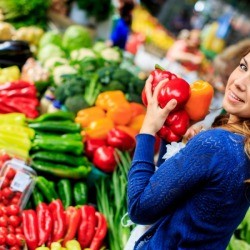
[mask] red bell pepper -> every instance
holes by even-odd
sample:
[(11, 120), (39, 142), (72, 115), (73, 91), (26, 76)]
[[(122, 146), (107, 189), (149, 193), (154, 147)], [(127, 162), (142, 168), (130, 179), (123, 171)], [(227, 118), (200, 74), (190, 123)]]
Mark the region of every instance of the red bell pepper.
[(53, 200), (49, 205), (50, 212), (52, 213), (53, 224), (53, 228), (52, 233), (51, 242), (55, 242), (60, 240), (63, 239), (65, 232), (65, 226), (66, 222), (65, 219), (64, 208), (61, 200), (59, 199), (55, 199), (57, 200)]
[[(152, 93), (153, 93), (155, 88), (161, 80), (167, 79), (171, 80), (177, 78), (177, 76), (168, 71), (163, 69), (163, 68), (158, 65), (156, 65), (155, 68), (150, 74), (153, 78), (152, 83)], [(145, 87), (142, 92), (142, 101), (145, 106), (147, 106), (147, 100), (145, 91)]]
[(34, 86), (32, 83), (25, 81), (21, 80), (17, 80), (17, 81), (8, 82), (4, 84), (1, 84), (0, 87), (0, 91), (5, 90), (12, 90), (25, 88), (33, 85)]
[(31, 209), (27, 210), (23, 210), (22, 213), (22, 222), (23, 232), (26, 240), (26, 244), (27, 244), (29, 250), (35, 250), (38, 246), (38, 240), (39, 242), (38, 233), (38, 226), (37, 215), (35, 211)]
[(93, 164), (98, 168), (104, 172), (109, 173), (113, 172), (117, 164), (115, 156), (115, 148), (110, 146), (100, 146), (94, 153), (93, 160)]
[(81, 219), (77, 234), (77, 239), (80, 244), (82, 249), (89, 247), (95, 234), (95, 228), (97, 223), (97, 219), (96, 214), (95, 216), (96, 211), (94, 207), (89, 205), (84, 205), (80, 208), (81, 214)]
[(79, 208), (71, 206), (70, 206), (66, 209), (65, 213), (66, 217), (66, 228), (67, 230), (65, 235), (64, 238), (62, 245), (65, 246), (66, 242), (75, 238), (75, 236), (77, 232), (78, 227), (81, 220), (81, 211)]
[(104, 239), (107, 233), (108, 228), (107, 226), (107, 222), (104, 216), (104, 215), (99, 212), (96, 212), (95, 214), (97, 218), (97, 225), (95, 234), (90, 246), (90, 249), (93, 250), (99, 250), (101, 247)]
[(90, 138), (85, 141), (85, 148), (84, 146), (86, 156), (90, 159), (92, 159), (95, 151), (96, 149), (107, 144), (106, 139), (96, 138)]
[(114, 128), (110, 130), (107, 135), (107, 141), (108, 145), (113, 147), (117, 148), (122, 151), (126, 151), (134, 149), (135, 145), (135, 139), (127, 133), (117, 128)]
[(52, 215), (48, 205), (46, 203), (42, 202), (37, 205), (36, 209), (38, 224), (39, 232), (39, 239), (38, 246), (41, 246), (47, 242), (52, 231), (53, 225)]
[(184, 110), (181, 110), (177, 111), (172, 111), (167, 118), (162, 128), (158, 131), (157, 135), (165, 140), (169, 142), (178, 141), (181, 139), (181, 138), (186, 132), (189, 126), (189, 122), (190, 120), (188, 115), (186, 111)]

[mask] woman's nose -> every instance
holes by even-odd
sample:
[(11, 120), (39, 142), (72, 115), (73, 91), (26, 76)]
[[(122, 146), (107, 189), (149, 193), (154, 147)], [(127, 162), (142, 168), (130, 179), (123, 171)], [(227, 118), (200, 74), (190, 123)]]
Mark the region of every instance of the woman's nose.
[(250, 83), (250, 79), (249, 75), (245, 74), (247, 75), (244, 75), (236, 79), (234, 83), (236, 87), (240, 90), (244, 91), (246, 88), (247, 84), (249, 84)]

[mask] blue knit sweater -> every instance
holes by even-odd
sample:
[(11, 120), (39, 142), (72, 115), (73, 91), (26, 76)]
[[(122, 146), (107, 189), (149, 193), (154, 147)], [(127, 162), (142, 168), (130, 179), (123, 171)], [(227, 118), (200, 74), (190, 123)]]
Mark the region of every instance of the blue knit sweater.
[(198, 250), (225, 250), (232, 234), (244, 217), (249, 206), (250, 190), (243, 181), (250, 178), (250, 162), (244, 151), (244, 138), (240, 135), (218, 128), (199, 133), (189, 141), (185, 148), (181, 149), (179, 153), (167, 160), (155, 172), (154, 157), (154, 146), (155, 138), (147, 134), (137, 134), (137, 145), (132, 163), (128, 176), (128, 189), (129, 215), (132, 221), (139, 224), (154, 224), (138, 241), (134, 249), (181, 250), (187, 249)]

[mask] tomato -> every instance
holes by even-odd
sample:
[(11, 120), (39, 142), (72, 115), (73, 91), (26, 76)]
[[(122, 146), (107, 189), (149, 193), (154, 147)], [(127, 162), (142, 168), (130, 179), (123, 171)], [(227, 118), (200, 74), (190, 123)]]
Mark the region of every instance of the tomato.
[(12, 225), (8, 225), (7, 229), (8, 231), (8, 233), (13, 233), (14, 235), (15, 231), (15, 227)]
[(12, 168), (10, 168), (7, 173), (6, 176), (9, 180), (12, 180), (14, 177), (16, 173), (16, 170)]
[(190, 87), (188, 83), (183, 79), (179, 78), (176, 78), (164, 83), (161, 88), (158, 94), (158, 101), (160, 108), (164, 108), (168, 102), (172, 99), (176, 99), (177, 103), (177, 104), (174, 110), (178, 110), (183, 107), (188, 100), (190, 96)]
[(0, 235), (7, 235), (8, 231), (6, 227), (1, 226), (0, 229)]
[(0, 245), (4, 245), (6, 241), (6, 236), (2, 234), (0, 234)]
[(6, 227), (8, 224), (8, 217), (5, 215), (4, 215), (0, 217), (0, 226), (2, 227)]
[(11, 188), (9, 187), (4, 187), (6, 188), (2, 189), (2, 197), (3, 197), (7, 199), (11, 199), (14, 195), (14, 194)]
[(8, 234), (7, 234), (6, 238), (6, 242), (9, 246), (13, 246), (16, 245), (17, 240), (16, 239), (15, 234), (11, 233), (10, 233)]
[(1, 210), (3, 214), (7, 215), (7, 207), (2, 203), (1, 202), (0, 209)]
[(9, 179), (5, 178), (2, 183), (1, 188), (4, 189), (5, 187), (9, 187), (10, 186), (10, 182)]
[(7, 209), (7, 215), (10, 215), (8, 216), (13, 215), (18, 215), (20, 211), (20, 210), (19, 206), (15, 204), (12, 204), (8, 206)]
[(19, 204), (20, 200), (21, 199), (17, 197), (13, 197), (10, 202), (10, 204), (14, 204), (15, 205)]
[(13, 245), (15, 246), (12, 246), (8, 249), (11, 250), (21, 250), (21, 248), (17, 245)]
[(16, 236), (16, 242), (17, 240), (16, 244), (19, 246), (24, 246), (25, 242), (25, 238), (23, 234), (18, 234), (14, 235)]
[(23, 234), (23, 230), (22, 227), (18, 227), (16, 228), (15, 229), (15, 233), (18, 234)]
[(20, 216), (15, 215), (11, 215), (8, 219), (8, 223), (13, 226), (16, 227), (20, 225), (21, 221), (21, 220)]

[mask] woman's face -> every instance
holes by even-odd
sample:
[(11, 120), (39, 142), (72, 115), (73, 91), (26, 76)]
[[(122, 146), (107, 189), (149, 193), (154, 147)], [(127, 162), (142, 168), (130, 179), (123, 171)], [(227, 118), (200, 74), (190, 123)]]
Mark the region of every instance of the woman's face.
[(239, 66), (232, 72), (228, 80), (223, 101), (223, 106), (226, 111), (230, 114), (229, 122), (233, 122), (236, 121), (240, 118), (250, 118), (250, 52), (245, 57), (241, 59)]

